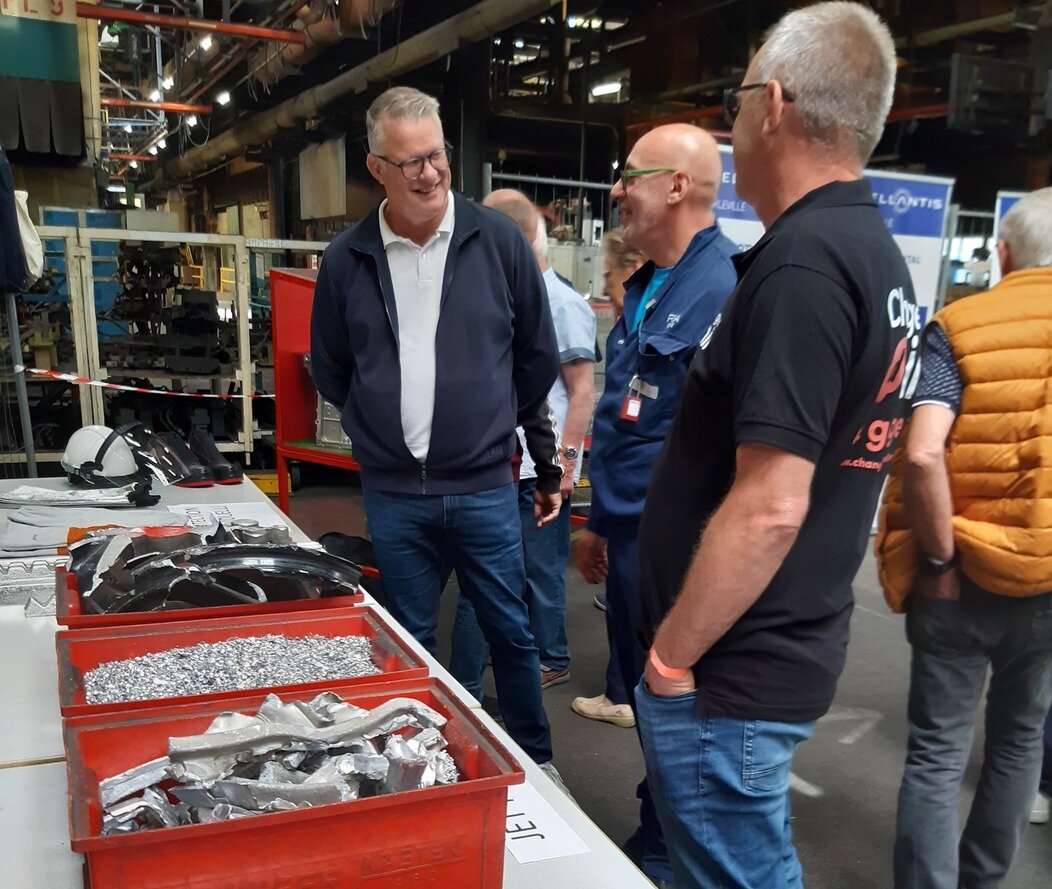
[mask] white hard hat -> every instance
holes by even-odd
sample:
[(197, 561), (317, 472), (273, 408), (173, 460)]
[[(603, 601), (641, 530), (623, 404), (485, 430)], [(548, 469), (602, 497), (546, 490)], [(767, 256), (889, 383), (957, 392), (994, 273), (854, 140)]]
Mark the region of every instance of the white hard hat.
[(132, 450), (122, 433), (102, 425), (90, 425), (77, 430), (68, 441), (61, 463), (71, 481), (80, 481), (99, 486), (117, 486), (130, 483), (139, 476), (139, 468)]

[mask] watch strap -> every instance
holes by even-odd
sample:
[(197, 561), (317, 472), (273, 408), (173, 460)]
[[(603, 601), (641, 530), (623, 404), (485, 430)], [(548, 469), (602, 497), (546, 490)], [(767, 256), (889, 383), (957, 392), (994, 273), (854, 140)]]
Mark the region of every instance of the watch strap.
[(919, 555), (921, 570), (926, 574), (933, 576), (940, 576), (955, 568), (958, 564), (959, 558), (956, 547), (950, 559), (943, 561), (927, 555), (923, 553)]

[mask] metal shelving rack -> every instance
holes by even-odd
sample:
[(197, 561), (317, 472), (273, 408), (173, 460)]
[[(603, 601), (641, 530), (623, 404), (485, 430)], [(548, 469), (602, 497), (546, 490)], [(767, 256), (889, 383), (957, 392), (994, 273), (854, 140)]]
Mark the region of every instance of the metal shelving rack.
[[(250, 352), (250, 314), (249, 260), (246, 239), (240, 236), (177, 232), (154, 232), (117, 229), (81, 229), (77, 230), (79, 243), (86, 256), (90, 256), (92, 243), (99, 241), (117, 241), (176, 244), (213, 248), (220, 252), (225, 248), (233, 249), (235, 278), (232, 308), (237, 328), (237, 365), (233, 375), (205, 375), (186, 373), (178, 375), (160, 370), (145, 370), (135, 376), (148, 378), (152, 381), (213, 378), (213, 384), (232, 379), (240, 384), (242, 395), (254, 395), (254, 367)], [(103, 381), (133, 374), (104, 367), (100, 359), (94, 299), (82, 299), (86, 329), (89, 333), (88, 364), (89, 372), (85, 376)], [(242, 420), (237, 442), (219, 442), (219, 450), (251, 454), (254, 447), (252, 397), (246, 397), (242, 400)], [(219, 292), (221, 259), (206, 268), (204, 283)], [(90, 262), (82, 262), (82, 293), (93, 293), (94, 280)], [(90, 386), (98, 396), (98, 408), (95, 422), (104, 423), (101, 391)]]
[[(90, 257), (79, 241), (77, 228), (71, 226), (36, 226), (40, 238), (48, 245), (47, 254), (49, 261), (56, 261), (55, 245), (61, 242), (61, 259), (50, 271), (64, 280), (68, 295), (71, 334), (74, 346), (74, 367), (53, 368), (65, 373), (71, 372), (84, 378), (91, 374), (93, 347), (97, 356), (97, 337), (89, 336), (85, 308), (87, 302), (83, 299), (85, 266), (90, 269)], [(81, 385), (77, 387), (81, 424), (86, 425), (97, 422), (94, 418), (101, 415), (102, 393), (95, 387)], [(63, 454), (60, 450), (37, 449), (35, 455), (38, 463), (57, 463)], [(29, 387), (71, 385), (60, 380), (27, 375), (26, 382)], [(25, 451), (0, 453), (0, 464), (26, 464)], [(33, 302), (33, 294), (28, 294), (28, 301)]]

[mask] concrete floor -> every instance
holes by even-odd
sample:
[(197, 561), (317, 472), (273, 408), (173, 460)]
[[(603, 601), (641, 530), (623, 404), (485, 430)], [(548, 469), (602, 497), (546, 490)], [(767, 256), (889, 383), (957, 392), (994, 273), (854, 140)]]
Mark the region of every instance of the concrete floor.
[[(901, 620), (884, 606), (871, 556), (866, 558), (856, 580), (856, 604), (848, 662), (833, 709), (819, 724), (812, 739), (800, 747), (794, 767), (797, 789), (793, 794), (795, 837), (809, 889), (881, 889), (891, 885), (891, 859), (896, 799), (905, 746), (905, 719), (909, 654)], [(571, 568), (568, 580), (567, 628), (573, 657), (570, 682), (545, 691), (546, 708), (552, 725), (556, 765), (581, 807), (615, 842), (622, 843), (634, 830), (636, 813), (635, 786), (642, 772), (641, 756), (634, 731), (584, 720), (569, 709), (573, 696), (600, 694), (607, 655), (603, 615), (591, 602), (597, 587), (588, 587)], [(316, 483), (292, 495), (291, 518), (312, 538), (331, 530), (356, 535), (365, 533), (359, 494), (354, 477), (335, 475), (315, 476)], [(1004, 889), (1043, 889), (1052, 885), (1052, 826), (1030, 826)], [(961, 803), (962, 820), (978, 773), (982, 733), (980, 725)], [(455, 580), (443, 598), (441, 639), (448, 639), (455, 600)]]

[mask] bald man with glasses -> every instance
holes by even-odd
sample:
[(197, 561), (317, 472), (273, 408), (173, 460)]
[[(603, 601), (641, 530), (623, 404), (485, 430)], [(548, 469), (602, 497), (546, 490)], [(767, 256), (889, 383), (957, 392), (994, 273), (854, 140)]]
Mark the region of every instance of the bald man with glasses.
[[(624, 312), (607, 339), (605, 383), (594, 420), (589, 472), (593, 495), (588, 527), (578, 537), (575, 562), (588, 583), (606, 582), (608, 641), (621, 675), (608, 677), (606, 694), (573, 700), (573, 710), (586, 718), (608, 721), (617, 701), (629, 701), (643, 669), (645, 651), (637, 640), (639, 605), (636, 538), (651, 471), (674, 416), (687, 367), (706, 330), (718, 316), (737, 279), (731, 259), (736, 247), (717, 226), (713, 208), (723, 168), (714, 137), (694, 126), (675, 124), (656, 128), (640, 138), (631, 151), (611, 195), (618, 204), (624, 240), (650, 259), (625, 282)], [(659, 886), (673, 878), (645, 779), (640, 786), (641, 826), (625, 850)]]

